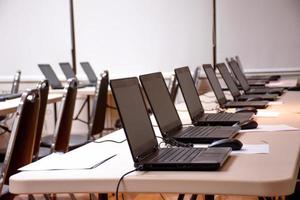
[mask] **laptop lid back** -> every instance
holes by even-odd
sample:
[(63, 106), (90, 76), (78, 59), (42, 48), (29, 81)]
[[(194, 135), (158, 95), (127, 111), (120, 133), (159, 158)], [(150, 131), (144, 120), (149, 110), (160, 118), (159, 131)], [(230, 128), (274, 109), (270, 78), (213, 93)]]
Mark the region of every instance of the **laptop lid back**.
[(181, 67), (183, 68), (178, 68), (174, 70), (177, 79), (183, 96), (190, 115), (192, 120), (193, 121), (200, 117), (204, 114), (204, 109), (202, 105), (197, 91), (194, 84), (190, 71), (188, 67)]
[(142, 96), (141, 90), (139, 86), (137, 77), (131, 78), (111, 80), (110, 83), (113, 94), (124, 129), (128, 142), (132, 155), (134, 162), (138, 162), (142, 157), (149, 154), (157, 149), (158, 145), (151, 122), (147, 112), (144, 100)]
[(76, 78), (76, 76), (70, 64), (68, 63), (59, 63), (59, 65), (65, 75), (67, 79), (74, 78)]
[(49, 64), (38, 64), (38, 68), (39, 67), (41, 71), (49, 82), (50, 85), (53, 89), (58, 88), (63, 88), (63, 86), (56, 75), (52, 68)]
[(205, 64), (204, 63), (203, 68), (208, 79), (213, 90), (218, 101), (221, 106), (227, 102), (227, 100), (221, 86), (215, 73), (213, 69), (211, 64)]
[(228, 87), (231, 93), (234, 98), (237, 98), (242, 95), (241, 94), (236, 84), (232, 78), (232, 77), (225, 64), (226, 63), (219, 63), (221, 64), (216, 64), (216, 66), (218, 69), (220, 73), (223, 78), (223, 79)]
[(229, 68), (230, 66), (231, 70), (239, 82), (244, 91), (246, 91), (250, 89), (250, 87), (246, 78), (244, 74), (241, 70), (236, 61), (232, 60), (231, 60), (227, 63), (229, 63)]
[(80, 62), (80, 64), (82, 68), (86, 74), (88, 78), (90, 83), (97, 83), (97, 77), (89, 62)]
[(163, 75), (159, 72), (156, 73), (148, 74), (140, 76), (140, 80), (143, 87), (148, 100), (160, 129), (162, 134), (166, 134), (177, 128), (182, 126), (181, 122), (175, 107), (171, 100), (170, 95), (164, 80)]

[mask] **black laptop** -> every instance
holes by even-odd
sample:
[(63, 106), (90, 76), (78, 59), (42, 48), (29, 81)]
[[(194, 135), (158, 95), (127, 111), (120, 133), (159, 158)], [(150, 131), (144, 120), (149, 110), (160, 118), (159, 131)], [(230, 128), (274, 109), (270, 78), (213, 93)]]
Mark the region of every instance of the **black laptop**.
[[(70, 64), (71, 63), (59, 63), (59, 65), (63, 72), (66, 78), (67, 79), (74, 78), (78, 80)], [(92, 83), (83, 83), (85, 84), (80, 83), (78, 86), (78, 88), (88, 87), (93, 86), (97, 85), (96, 84)]]
[(282, 95), (283, 91), (284, 93), (284, 88), (280, 87), (274, 88), (263, 87), (255, 88), (250, 87), (246, 78), (244, 74), (239, 67), (236, 61), (232, 60), (228, 62), (231, 70), (240, 84), (246, 95), (247, 94), (264, 94), (268, 93)]
[(97, 77), (97, 76), (94, 71), (89, 62), (80, 62), (80, 64), (83, 70), (86, 74), (90, 83), (96, 86), (98, 78)]
[(234, 100), (239, 101), (244, 101), (255, 100), (255, 99), (272, 101), (276, 100), (278, 96), (277, 94), (241, 94), (229, 71), (228, 70), (227, 65), (226, 67), (225, 63), (218, 63), (220, 64), (216, 64), (216, 66), (218, 69), (221, 75), (234, 99)]
[(21, 97), (22, 95), (22, 93), (16, 93), (12, 94), (0, 94), (0, 102), (3, 101), (9, 100)]
[(135, 167), (139, 170), (163, 170), (168, 171), (172, 170), (179, 171), (201, 170), (209, 171), (216, 170), (222, 166), (227, 159), (231, 151), (231, 148), (191, 148), (193, 147), (185, 148), (180, 147), (174, 148), (159, 148), (157, 140), (146, 108), (139, 85), (138, 80), (135, 76), (134, 78), (111, 80), (110, 84), (112, 89), (113, 94), (125, 132), (129, 147), (130, 148)]
[(267, 107), (268, 106), (268, 102), (266, 101), (233, 101), (227, 100), (216, 75), (213, 68), (212, 68), (211, 64), (204, 64), (203, 67), (209, 82), (216, 97), (218, 101), (221, 108), (233, 108), (252, 107), (262, 109)]
[[(271, 76), (263, 75), (252, 75), (250, 76), (246, 76), (246, 77), (248, 81), (248, 82), (252, 80), (260, 80), (265, 81), (263, 80), (272, 81), (276, 81), (280, 79), (282, 77), (279, 75), (269, 75)], [(241, 71), (243, 72), (243, 67), (240, 59), (239, 56), (235, 56), (235, 60), (237, 63)]]
[(48, 80), (50, 85), (52, 89), (64, 89), (64, 87), (59, 80), (52, 68), (49, 64), (38, 64), (38, 66), (41, 71), (44, 75), (47, 80)]
[(175, 107), (171, 100), (168, 90), (161, 72), (156, 73), (148, 74), (140, 76), (140, 80), (150, 105), (163, 136), (167, 138), (173, 138), (181, 142), (188, 143), (211, 143), (217, 140), (228, 138), (231, 138), (237, 135), (241, 127), (235, 126), (236, 127), (226, 126), (183, 126), (177, 112)]
[(189, 114), (194, 125), (214, 125), (231, 126), (235, 124), (241, 124), (253, 118), (253, 113), (224, 113), (226, 112), (220, 113), (205, 113), (197, 91), (194, 84), (190, 71), (188, 67), (181, 67), (174, 70), (177, 79), (185, 102), (188, 109)]

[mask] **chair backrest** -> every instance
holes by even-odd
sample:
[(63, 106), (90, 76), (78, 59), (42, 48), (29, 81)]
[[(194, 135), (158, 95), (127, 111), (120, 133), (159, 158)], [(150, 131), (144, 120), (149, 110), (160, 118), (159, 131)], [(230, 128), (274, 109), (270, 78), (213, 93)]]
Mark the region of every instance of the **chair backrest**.
[(49, 84), (48, 80), (43, 80), (38, 83), (37, 88), (39, 90), (40, 94), (40, 105), (38, 121), (37, 126), (36, 135), (35, 139), (34, 150), (33, 154), (34, 158), (38, 158), (39, 151), (40, 147), (40, 142), (42, 134), (45, 116), (47, 105), (49, 89)]
[(71, 130), (72, 126), (73, 116), (76, 99), (77, 91), (77, 87), (78, 83), (76, 79), (73, 78), (68, 80), (68, 84), (65, 88), (65, 93), (62, 99), (59, 112), (54, 134), (54, 144), (52, 147), (52, 151), (57, 152), (67, 152), (68, 150), (69, 143)]
[(36, 89), (27, 91), (22, 94), (21, 100), (17, 110), (15, 119), (13, 125), (12, 131), (10, 136), (4, 162), (3, 163), (1, 171), (1, 178), (0, 191), (2, 190), (3, 184), (8, 184), (9, 178), (13, 174), (17, 173), (19, 168), (30, 163), (31, 163), (32, 159), (35, 136), (36, 131), (40, 100), (39, 95), (39, 91)]
[(193, 75), (193, 80), (196, 88), (198, 92), (199, 92), (201, 84), (201, 77), (200, 75), (201, 71), (201, 67), (200, 66), (196, 67), (196, 68)]
[(172, 84), (170, 90), (170, 96), (173, 103), (175, 103), (178, 91), (178, 87), (179, 87), (176, 77), (174, 76), (176, 75), (172, 76)]
[(105, 123), (106, 108), (107, 102), (108, 89), (109, 81), (109, 76), (108, 71), (105, 71), (99, 75), (101, 76), (99, 77), (97, 82), (95, 100), (93, 106), (92, 114), (91, 119), (91, 124), (90, 131), (88, 135), (88, 139), (92, 138), (91, 137), (100, 133), (100, 136), (102, 136), (101, 134), (104, 129)]
[(14, 77), (11, 90), (11, 94), (15, 94), (18, 93), (19, 89), (21, 75), (21, 71), (19, 69), (14, 76)]

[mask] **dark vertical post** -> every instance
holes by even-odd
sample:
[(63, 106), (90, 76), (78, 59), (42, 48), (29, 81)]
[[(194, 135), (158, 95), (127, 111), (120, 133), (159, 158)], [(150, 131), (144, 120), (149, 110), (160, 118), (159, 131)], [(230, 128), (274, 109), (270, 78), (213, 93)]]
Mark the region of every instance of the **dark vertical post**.
[(75, 36), (75, 32), (74, 15), (74, 9), (73, 0), (70, 0), (70, 23), (71, 39), (71, 48), (72, 62), (73, 70), (76, 75), (76, 53)]
[(212, 12), (213, 13), (212, 18), (212, 41), (213, 47), (212, 45), (213, 64), (214, 70), (215, 68), (215, 66), (217, 62), (217, 41), (216, 24), (216, 0), (211, 0), (213, 1)]

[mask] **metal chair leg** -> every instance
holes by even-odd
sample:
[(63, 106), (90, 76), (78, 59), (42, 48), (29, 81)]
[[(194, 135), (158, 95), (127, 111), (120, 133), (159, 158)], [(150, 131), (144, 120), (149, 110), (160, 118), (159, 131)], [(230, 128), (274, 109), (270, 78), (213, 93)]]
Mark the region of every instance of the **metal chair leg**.
[(197, 196), (199, 195), (195, 194), (192, 194), (192, 197), (191, 195), (190, 200), (197, 200)]
[(206, 200), (214, 200), (214, 195), (205, 195), (204, 198)]
[(179, 194), (177, 200), (184, 200), (184, 198), (185, 194)]

